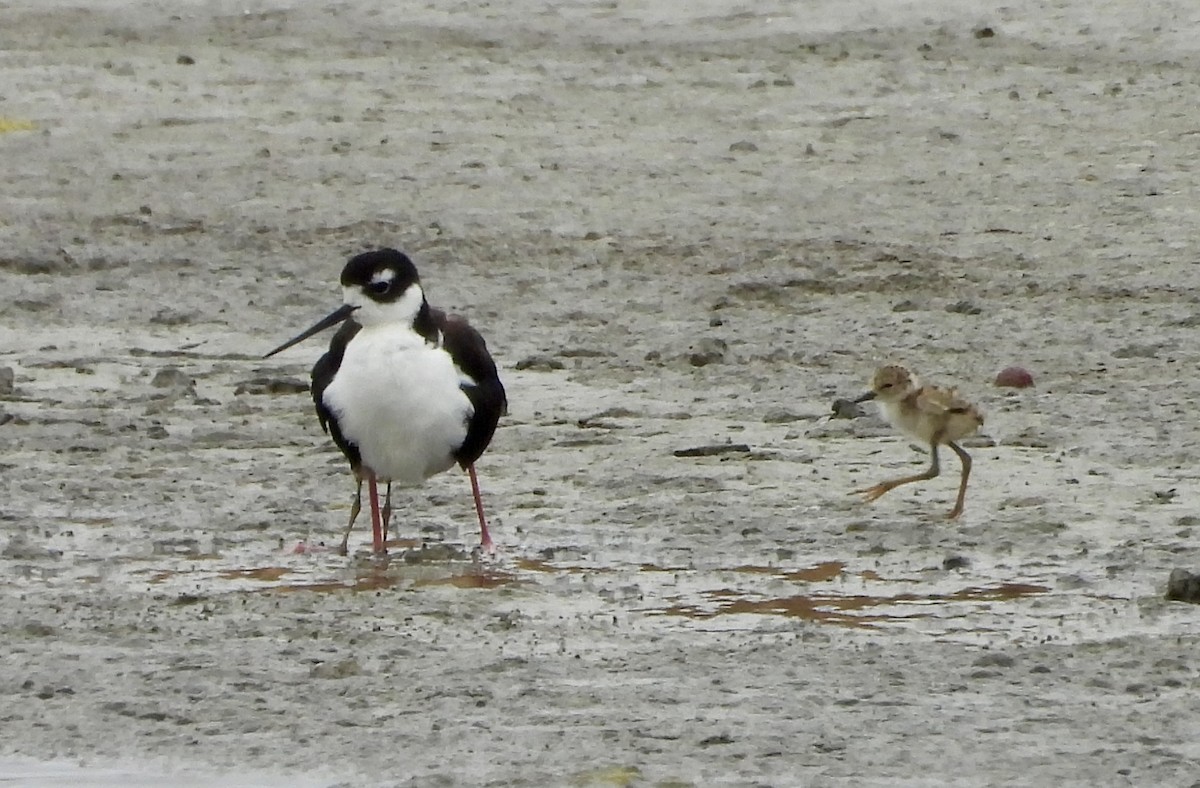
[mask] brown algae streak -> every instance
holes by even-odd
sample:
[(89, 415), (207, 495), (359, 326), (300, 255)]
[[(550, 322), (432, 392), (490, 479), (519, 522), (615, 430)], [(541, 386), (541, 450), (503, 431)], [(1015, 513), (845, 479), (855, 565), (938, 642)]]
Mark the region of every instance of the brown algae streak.
[(968, 602), (1007, 601), (1048, 592), (1049, 587), (1019, 583), (1004, 583), (997, 586), (971, 587), (947, 594), (900, 594), (889, 596), (817, 594), (761, 599), (753, 599), (743, 592), (727, 589), (704, 592), (703, 597), (716, 604), (713, 608), (702, 604), (678, 604), (655, 612), (701, 620), (725, 615), (748, 614), (779, 615), (844, 626), (873, 628), (876, 623), (928, 617), (926, 613), (862, 613), (854, 612), (889, 606), (941, 604)]
[(768, 574), (793, 582), (804, 582), (809, 583), (824, 582), (836, 579), (842, 575), (846, 566), (844, 562), (835, 560), (822, 562), (809, 567), (793, 571), (783, 570), (777, 567), (749, 565), (740, 566), (733, 570), (740, 573), (761, 574)]

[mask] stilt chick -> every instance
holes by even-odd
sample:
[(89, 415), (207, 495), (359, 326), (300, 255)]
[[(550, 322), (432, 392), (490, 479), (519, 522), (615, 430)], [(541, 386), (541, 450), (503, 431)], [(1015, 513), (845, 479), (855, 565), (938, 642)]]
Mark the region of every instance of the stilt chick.
[(961, 479), (956, 502), (946, 519), (958, 518), (963, 511), (968, 480), (972, 465), (971, 457), (956, 442), (976, 433), (984, 421), (982, 412), (974, 405), (958, 396), (956, 390), (921, 384), (915, 375), (902, 366), (888, 365), (879, 368), (874, 374), (870, 391), (857, 398), (855, 402), (878, 400), (885, 419), (904, 434), (929, 445), (932, 465), (923, 473), (883, 482), (852, 492), (863, 495), (868, 503), (901, 485), (936, 478), (940, 473), (938, 449), (941, 445), (947, 446), (958, 455), (962, 466)]

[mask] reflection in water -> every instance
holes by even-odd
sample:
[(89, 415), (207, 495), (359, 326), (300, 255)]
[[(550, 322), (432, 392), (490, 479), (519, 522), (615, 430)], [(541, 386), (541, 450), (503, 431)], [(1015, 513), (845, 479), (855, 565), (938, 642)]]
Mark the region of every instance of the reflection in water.
[[(360, 568), (352, 577), (347, 574), (344, 578), (314, 577), (302, 569), (274, 566), (232, 569), (212, 573), (195, 570), (166, 570), (155, 572), (147, 581), (152, 584), (161, 584), (169, 580), (187, 578), (197, 581), (247, 581), (257, 584), (248, 588), (244, 586), (236, 590), (252, 593), (309, 593), (368, 592), (385, 590), (399, 587), (410, 588), (445, 586), (466, 589), (493, 589), (519, 583), (517, 576), (509, 572), (472, 566), (464, 570), (462, 566), (446, 565), (437, 566), (401, 564), (394, 566), (384, 565)], [(289, 575), (291, 582), (279, 582)]]
[(268, 586), (257, 590), (264, 593), (285, 592), (333, 593), (347, 591), (355, 593), (377, 591), (400, 587), (415, 588), (437, 586), (448, 586), (465, 589), (493, 589), (515, 584), (517, 580), (513, 574), (499, 571), (475, 569), (456, 574), (438, 574), (431, 576), (426, 572), (415, 574), (411, 572), (380, 570), (357, 574), (353, 580), (339, 581), (335, 580), (304, 582)]

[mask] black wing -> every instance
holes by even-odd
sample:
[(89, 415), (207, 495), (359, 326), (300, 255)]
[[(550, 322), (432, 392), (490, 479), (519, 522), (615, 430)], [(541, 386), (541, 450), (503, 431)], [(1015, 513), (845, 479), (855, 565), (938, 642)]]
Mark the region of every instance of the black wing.
[(431, 316), (441, 332), (443, 348), (448, 352), (456, 365), (474, 383), (462, 385), (462, 389), (472, 404), (475, 412), (468, 422), (467, 436), (453, 456), (464, 469), (476, 461), (491, 442), (500, 417), (508, 412), (506, 394), (495, 364), (488, 351), (484, 338), (463, 318), (456, 315), (447, 315), (440, 310), (431, 309)]
[(323, 402), (323, 393), (332, 381), (342, 361), (347, 345), (360, 329), (361, 325), (352, 320), (346, 320), (333, 337), (328, 351), (318, 359), (312, 370), (312, 382), (311, 391), (317, 414), (323, 430), (329, 434), (350, 463), (352, 469), (357, 471), (361, 463), (361, 457), (357, 446), (345, 439), (338, 426), (336, 418)]

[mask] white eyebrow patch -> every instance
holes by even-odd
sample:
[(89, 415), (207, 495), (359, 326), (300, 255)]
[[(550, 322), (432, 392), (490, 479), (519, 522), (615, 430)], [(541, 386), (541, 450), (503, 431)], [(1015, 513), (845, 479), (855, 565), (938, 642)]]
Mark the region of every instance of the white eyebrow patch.
[(394, 280), (396, 273), (393, 269), (387, 268), (374, 275), (371, 280), (371, 284), (379, 284), (377, 283), (389, 284)]

